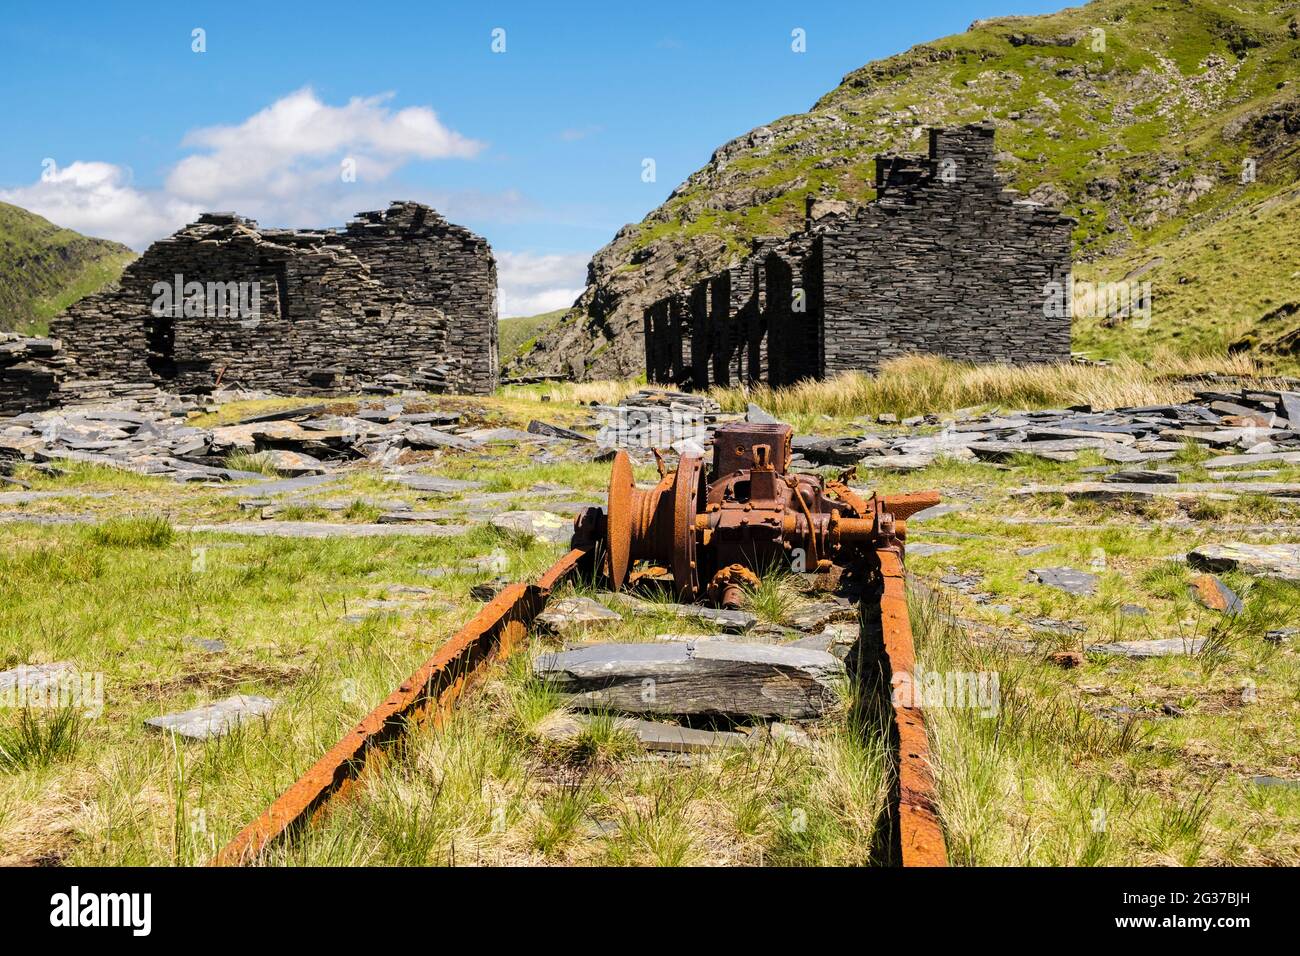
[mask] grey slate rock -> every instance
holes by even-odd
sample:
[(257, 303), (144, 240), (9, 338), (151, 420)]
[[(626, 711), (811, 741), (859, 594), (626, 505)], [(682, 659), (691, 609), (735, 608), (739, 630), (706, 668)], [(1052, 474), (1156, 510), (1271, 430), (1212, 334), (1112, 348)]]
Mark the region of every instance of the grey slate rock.
[(393, 473), (385, 476), (385, 480), (397, 483), (412, 490), (451, 495), (482, 488), (483, 482), (447, 478), (438, 476), (422, 474)]
[(565, 516), (538, 510), (505, 511), (492, 517), (491, 524), (498, 528), (524, 534), (528, 534), (541, 541), (556, 544), (567, 544), (573, 535), (573, 521)]
[(606, 626), (622, 621), (622, 616), (590, 598), (582, 597), (571, 597), (551, 602), (536, 619), (541, 628), (551, 633), (563, 636), (578, 632), (583, 632), (596, 627)]
[(592, 437), (570, 429), (537, 420), (531, 420), (525, 429), (531, 434), (554, 438), (585, 442), (594, 441)]
[(1058, 546), (1054, 544), (1043, 544), (1045, 545), (1029, 546), (1017, 549), (1016, 554), (1020, 556), (1030, 556), (1045, 553), (1053, 550)]
[(835, 598), (830, 600), (801, 604), (788, 614), (787, 623), (802, 632), (820, 632), (833, 622), (842, 621), (855, 621), (858, 616), (858, 609), (853, 603), (841, 598)]
[(1187, 563), (1197, 569), (1215, 572), (1237, 570), (1250, 575), (1300, 581), (1300, 544), (1255, 544), (1239, 542), (1229, 542), (1222, 544), (1208, 544), (1199, 546), (1188, 553)]
[(710, 714), (808, 719), (819, 716), (838, 703), (837, 683), (844, 677), (844, 665), (828, 653), (800, 648), (715, 641), (701, 641), (693, 643), (644, 643), (599, 645), (540, 657), (534, 664), (534, 675), (551, 682), (559, 691), (570, 694), (577, 705), (615, 709), (626, 713)]
[(1175, 483), (1179, 480), (1176, 473), (1150, 470), (1128, 470), (1108, 474), (1103, 478), (1103, 482), (1118, 483), (1152, 484)]
[(1280, 393), (1280, 403), (1287, 420), (1288, 427), (1293, 430), (1300, 430), (1300, 393), (1284, 391)]
[(416, 449), (448, 448), (465, 451), (482, 451), (485, 447), (482, 443), (426, 425), (415, 425), (406, 429), (402, 434), (407, 444)]
[(754, 424), (785, 424), (781, 420), (768, 413), (756, 404), (752, 403), (748, 403), (745, 417), (747, 422)]
[(1068, 567), (1032, 569), (1029, 573), (1028, 580), (1065, 591), (1073, 595), (1088, 596), (1095, 592), (1099, 579), (1095, 575)]
[(1265, 787), (1278, 787), (1285, 788), (1300, 789), (1300, 779), (1294, 779), (1280, 778), (1268, 775), (1256, 775), (1251, 778), (1251, 783), (1256, 786)]
[(1167, 639), (1146, 640), (1085, 645), (1085, 651), (1092, 654), (1106, 656), (1118, 656), (1130, 658), (1144, 658), (1180, 655), (1194, 655), (1200, 652), (1206, 642), (1205, 638), (1171, 638)]
[(147, 719), (144, 723), (150, 727), (174, 733), (192, 739), (208, 739), (226, 734), (245, 721), (258, 717), (266, 717), (276, 706), (276, 700), (252, 695), (236, 695), (190, 710)]

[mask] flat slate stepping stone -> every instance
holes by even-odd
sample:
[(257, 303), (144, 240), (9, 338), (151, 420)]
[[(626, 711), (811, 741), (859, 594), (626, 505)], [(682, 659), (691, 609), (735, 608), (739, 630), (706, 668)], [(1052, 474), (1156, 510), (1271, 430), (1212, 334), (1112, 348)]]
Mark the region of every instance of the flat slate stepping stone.
[(1172, 472), (1166, 472), (1151, 470), (1126, 470), (1106, 475), (1102, 480), (1107, 483), (1150, 484), (1172, 484), (1178, 482), (1178, 475)]
[(1300, 451), (1281, 451), (1277, 452), (1221, 456), (1210, 460), (1205, 463), (1206, 469), (1232, 468), (1243, 466), (1252, 466), (1263, 462), (1280, 463), (1300, 463)]
[(870, 470), (886, 470), (911, 471), (924, 469), (934, 464), (935, 456), (923, 454), (901, 454), (870, 457), (864, 457), (856, 463), (858, 467)]
[(1276, 497), (1300, 497), (1300, 483), (1241, 481), (1213, 481), (1166, 484), (1154, 483), (1127, 483), (1081, 482), (1066, 485), (1046, 486), (1030, 486), (1011, 490), (1008, 495), (1015, 497), (1061, 495), (1074, 500), (1093, 499), (1103, 500), (1115, 497), (1170, 497), (1192, 499), (1203, 497), (1208, 499), (1227, 500), (1236, 495), (1266, 495)]
[(573, 535), (573, 522), (571, 518), (544, 511), (508, 511), (493, 516), (490, 523), (501, 529), (532, 535), (535, 539), (548, 543), (567, 544)]
[(1206, 642), (1205, 638), (1186, 639), (1182, 638), (1118, 642), (1103, 644), (1087, 644), (1084, 649), (1089, 653), (1099, 655), (1119, 656), (1130, 658), (1144, 658), (1180, 655), (1194, 655), (1200, 652)]
[(391, 473), (384, 476), (387, 481), (398, 483), (412, 490), (452, 495), (482, 488), (483, 482), (454, 479), (431, 475)]
[(758, 618), (751, 613), (741, 610), (718, 609), (695, 605), (650, 602), (625, 593), (604, 592), (602, 596), (633, 614), (648, 615), (671, 614), (679, 618), (714, 625), (727, 632), (736, 634), (748, 632), (758, 624)]
[(1276, 787), (1300, 789), (1300, 779), (1292, 779), (1280, 778), (1268, 775), (1257, 775), (1251, 778), (1251, 783), (1256, 786), (1269, 787)]
[[(256, 492), (259, 495), (274, 495), (312, 489), (320, 489), (325, 486), (340, 484), (343, 480), (336, 474), (305, 475), (300, 477), (274, 480), (268, 479), (264, 475), (253, 473), (246, 473), (250, 478), (259, 482)], [(233, 489), (224, 489), (219, 493), (229, 495), (239, 495), (248, 493), (251, 489), (235, 488)]]
[(662, 633), (655, 635), (655, 640), (661, 642), (693, 643), (704, 640), (731, 641), (754, 643), (779, 644), (788, 642), (782, 637), (774, 634), (733, 634), (721, 633), (717, 634), (703, 633)]
[(551, 602), (547, 607), (536, 619), (538, 624), (547, 631), (562, 636), (584, 631), (596, 627), (604, 626), (623, 621), (622, 616), (590, 598), (582, 597), (572, 597)]
[(277, 702), (269, 698), (251, 695), (235, 695), (225, 699), (185, 711), (147, 719), (144, 723), (150, 727), (174, 733), (192, 739), (208, 739), (226, 734), (247, 719), (266, 716), (275, 708)]
[(923, 522), (949, 514), (960, 512), (965, 510), (967, 506), (963, 504), (938, 504), (921, 510), (912, 515), (908, 520), (909, 527), (919, 522)]
[(1187, 561), (1193, 567), (1207, 571), (1219, 572), (1237, 570), (1250, 575), (1280, 578), (1287, 580), (1300, 580), (1300, 544), (1252, 544), (1237, 542), (1203, 545), (1188, 552)]
[(47, 664), (21, 665), (9, 670), (0, 671), (0, 704), (6, 703), (10, 698), (14, 699), (17, 706), (21, 706), (23, 696), (29, 694), (37, 695), (60, 687), (63, 683), (72, 679), (78, 673), (75, 665), (70, 662), (56, 662)]
[(1075, 595), (1089, 596), (1095, 593), (1099, 579), (1096, 575), (1066, 567), (1030, 569), (1027, 580), (1059, 589)]
[(224, 524), (177, 526), (177, 531), (238, 534), (243, 535), (315, 539), (399, 536), (416, 537), (456, 537), (472, 531), (470, 526), (447, 525), (428, 523), (389, 524), (274, 521), (232, 522)]
[(533, 673), (571, 696), (576, 705), (609, 708), (633, 714), (708, 714), (794, 718), (816, 718), (839, 703), (836, 687), (845, 674), (844, 665), (828, 652), (786, 646), (708, 641), (680, 644), (641, 643), (600, 645), (538, 657)]
[(1016, 554), (1020, 556), (1030, 556), (1045, 553), (1053, 550), (1058, 546), (1054, 544), (1042, 544), (1044, 545), (1030, 546), (1017, 549)]
[(938, 543), (920, 542), (913, 542), (906, 545), (906, 556), (911, 557), (926, 557), (949, 552), (956, 550), (957, 546)]
[(1222, 612), (1231, 616), (1241, 613), (1243, 606), (1239, 596), (1213, 574), (1206, 573), (1194, 577), (1189, 585), (1191, 596), (1206, 608)]
[(412, 425), (402, 434), (409, 447), (420, 449), (448, 448), (464, 451), (482, 451), (486, 447), (481, 443), (468, 438), (427, 425)]

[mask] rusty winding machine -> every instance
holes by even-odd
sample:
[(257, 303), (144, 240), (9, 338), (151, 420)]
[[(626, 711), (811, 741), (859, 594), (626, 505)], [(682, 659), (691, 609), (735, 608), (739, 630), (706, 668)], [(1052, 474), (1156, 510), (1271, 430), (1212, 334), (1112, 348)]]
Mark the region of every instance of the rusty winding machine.
[(834, 479), (790, 472), (793, 430), (785, 424), (733, 423), (715, 431), (712, 468), (706, 476), (703, 458), (685, 454), (671, 472), (659, 457), (660, 479), (652, 489), (637, 488), (628, 454), (620, 450), (613, 461), (606, 509), (588, 507), (576, 517), (571, 549), (535, 582), (509, 584), (214, 857), (216, 866), (255, 862), (265, 850), (326, 813), (330, 800), (347, 792), (375, 754), (414, 725), (439, 723), (491, 666), (526, 641), (532, 623), (556, 588), (576, 571), (601, 580), (614, 591), (642, 581), (648, 586), (668, 586), (680, 602), (706, 601), (735, 608), (763, 574), (782, 568), (819, 574), (851, 568), (867, 582), (861, 598), (862, 644), (872, 644), (858, 659), (859, 679), (870, 684), (886, 718), (896, 769), (889, 809), (889, 841), (893, 858), (903, 866), (946, 865), (946, 849), (936, 810), (924, 718), (911, 691), (916, 660), (905, 595), (903, 562), (907, 517), (940, 501), (937, 492), (863, 498), (847, 485), (848, 473)]
[(629, 454), (620, 450), (613, 461), (606, 509), (588, 508), (577, 516), (572, 547), (585, 551), (587, 569), (600, 575), (613, 591), (638, 582), (660, 582), (669, 586), (679, 602), (706, 601), (725, 608), (739, 608), (745, 589), (773, 570), (823, 573), (869, 561), (880, 550), (891, 550), (901, 558), (906, 535), (906, 518), (940, 501), (934, 492), (864, 499), (846, 485), (847, 475), (828, 480), (815, 475), (791, 473), (793, 429), (787, 424), (734, 423), (719, 428), (714, 435), (712, 469), (706, 473), (704, 458), (684, 454), (675, 470), (668, 471), (659, 457), (660, 481), (650, 490), (635, 487)]

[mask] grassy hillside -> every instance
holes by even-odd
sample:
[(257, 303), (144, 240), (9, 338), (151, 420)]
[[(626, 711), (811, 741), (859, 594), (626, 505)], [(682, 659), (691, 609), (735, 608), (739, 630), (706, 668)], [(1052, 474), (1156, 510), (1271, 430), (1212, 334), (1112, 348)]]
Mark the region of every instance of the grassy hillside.
[(523, 316), (504, 318), (499, 321), (499, 354), (504, 365), (530, 349), (539, 335), (543, 334), (561, 320), (568, 310), (560, 309), (531, 316)]
[(1300, 176), (1300, 4), (1273, 0), (1140, 2), (1097, 0), (1049, 16), (997, 18), (855, 70), (805, 113), (779, 118), (725, 144), (640, 223), (625, 227), (593, 260), (594, 283), (556, 329), (542, 338), (527, 362), (543, 369), (584, 353), (588, 375), (630, 374), (641, 360), (634, 341), (641, 307), (741, 257), (755, 236), (791, 233), (800, 227), (807, 196), (862, 202), (873, 199), (874, 155), (883, 152), (922, 152), (924, 127), (990, 119), (996, 124), (999, 170), (1011, 186), (1078, 219), (1074, 240), (1081, 276), (1121, 280), (1138, 265), (1165, 260), (1153, 278), (1153, 321), (1145, 330), (1080, 323), (1079, 345), (1099, 353), (1152, 355), (1160, 347), (1220, 349), (1298, 296), (1295, 255), (1300, 226), (1288, 199)]
[(14, 329), (39, 334), (45, 331), (49, 319), (79, 299), (117, 281), (123, 269), (136, 256), (129, 248), (118, 243), (87, 237), (68, 229), (61, 228), (33, 213), (12, 205), (0, 203), (0, 329)]

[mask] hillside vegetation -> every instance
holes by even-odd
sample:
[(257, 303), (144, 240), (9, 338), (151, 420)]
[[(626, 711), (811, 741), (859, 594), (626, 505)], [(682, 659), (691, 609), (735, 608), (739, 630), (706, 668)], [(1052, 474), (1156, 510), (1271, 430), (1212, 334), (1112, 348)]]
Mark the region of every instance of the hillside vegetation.
[(518, 316), (499, 319), (499, 352), (502, 364), (506, 364), (530, 350), (539, 336), (549, 330), (566, 315), (566, 308), (529, 316)]
[(1079, 277), (1115, 281), (1131, 276), (1153, 283), (1151, 323), (1079, 322), (1078, 346), (1097, 356), (1150, 356), (1163, 349), (1222, 352), (1239, 342), (1290, 363), (1295, 357), (1300, 286), (1295, 186), (1300, 176), (1300, 4), (1263, 0), (1097, 1), (1042, 17), (1012, 17), (976, 22), (967, 32), (926, 43), (853, 72), (805, 113), (783, 117), (725, 144), (639, 224), (625, 226), (592, 260), (593, 282), (570, 313), (515, 367), (599, 377), (631, 374), (641, 363), (637, 331), (643, 306), (743, 256), (754, 236), (784, 234), (799, 229), (808, 195), (861, 203), (873, 199), (874, 156), (882, 152), (921, 152), (924, 127), (990, 119), (996, 124), (999, 170), (1009, 185), (1078, 219), (1074, 235)]
[(82, 297), (98, 291), (117, 281), (124, 267), (135, 258), (135, 253), (123, 244), (84, 236), (69, 229), (62, 228), (35, 214), (16, 206), (0, 202), (0, 330), (17, 330), (39, 334), (45, 331), (49, 319)]

